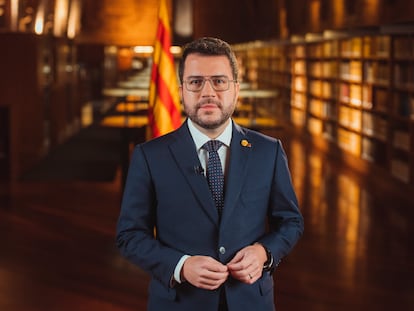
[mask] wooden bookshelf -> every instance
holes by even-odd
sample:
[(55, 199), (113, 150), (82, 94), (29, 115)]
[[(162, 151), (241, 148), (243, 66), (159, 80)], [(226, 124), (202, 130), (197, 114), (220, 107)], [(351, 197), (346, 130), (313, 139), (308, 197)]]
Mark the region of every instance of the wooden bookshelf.
[(408, 183), (413, 182), (414, 176), (414, 33), (407, 34), (399, 34), (392, 37), (393, 58), (391, 63), (392, 83), (392, 92), (390, 100), (392, 103), (391, 113), (392, 117), (390, 124), (390, 136), (391, 140), (390, 165), (392, 175), (401, 180)]
[[(0, 50), (0, 64), (3, 71), (0, 88), (0, 163), (0, 178), (16, 181), (31, 169), (53, 149), (75, 134), (78, 128), (80, 109), (76, 95), (77, 75), (74, 53), (64, 40), (58, 42), (54, 38), (27, 33), (0, 33), (0, 42), (3, 46), (12, 45), (14, 48), (12, 53), (6, 49)], [(6, 164), (7, 170), (1, 169)]]
[(382, 32), (375, 33), (347, 33), (327, 38), (320, 36), (308, 41), (306, 37), (293, 39), (288, 43), (267, 43), (266, 49), (255, 48), (255, 59), (259, 60), (255, 69), (255, 76), (258, 84), (269, 83), (265, 86), (276, 88), (281, 91), (280, 105), (285, 107), (284, 119), (296, 130), (305, 133), (320, 145), (325, 145), (327, 150), (336, 150), (352, 157), (352, 165), (360, 165), (365, 171), (370, 172), (375, 168), (387, 175), (405, 184), (414, 185), (414, 32), (404, 33)]
[[(279, 42), (265, 42), (258, 44), (256, 42), (249, 44), (242, 44), (234, 47), (239, 63), (239, 79), (242, 84), (246, 84), (248, 89), (257, 90), (272, 90), (277, 91), (277, 98), (270, 98), (256, 99), (256, 113), (259, 113), (259, 117), (271, 118), (276, 119), (277, 123), (281, 125), (283, 120), (289, 119), (290, 111), (288, 107), (288, 98), (290, 98), (291, 80), (291, 70), (290, 59), (285, 56), (289, 48), (287, 44)], [(242, 110), (248, 107), (240, 103), (235, 114), (243, 114)], [(264, 113), (261, 108), (266, 108)]]

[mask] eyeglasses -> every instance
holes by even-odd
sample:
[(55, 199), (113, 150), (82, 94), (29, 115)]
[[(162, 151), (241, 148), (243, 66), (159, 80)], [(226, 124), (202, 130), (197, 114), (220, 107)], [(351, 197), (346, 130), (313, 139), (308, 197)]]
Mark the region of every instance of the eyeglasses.
[(185, 85), (187, 90), (193, 92), (200, 92), (203, 88), (207, 80), (210, 84), (214, 90), (220, 92), (229, 90), (230, 82), (237, 82), (237, 80), (231, 80), (226, 76), (212, 76), (208, 77), (198, 76), (193, 76), (184, 81), (183, 81)]

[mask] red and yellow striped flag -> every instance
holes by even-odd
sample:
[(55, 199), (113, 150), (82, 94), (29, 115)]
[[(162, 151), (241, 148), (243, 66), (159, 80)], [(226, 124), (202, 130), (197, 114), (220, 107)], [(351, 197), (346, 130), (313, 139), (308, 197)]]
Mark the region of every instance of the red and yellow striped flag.
[(151, 77), (149, 95), (149, 103), (148, 116), (149, 120), (148, 127), (149, 132), (146, 138), (154, 138), (165, 134), (177, 128), (181, 125), (181, 110), (177, 79), (173, 56), (170, 51), (171, 41), (171, 28), (169, 22), (169, 18), (166, 0), (161, 0), (160, 5), (158, 19), (158, 27), (156, 39), (154, 47), (153, 60)]

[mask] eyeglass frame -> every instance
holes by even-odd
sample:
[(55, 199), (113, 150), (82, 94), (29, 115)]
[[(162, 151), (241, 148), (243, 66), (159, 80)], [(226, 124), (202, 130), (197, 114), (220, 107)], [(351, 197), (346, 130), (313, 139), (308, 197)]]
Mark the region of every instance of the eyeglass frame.
[[(203, 89), (207, 80), (210, 84), (214, 91), (219, 92), (224, 92), (229, 90), (230, 86), (230, 82), (238, 83), (237, 82), (239, 81), (235, 80), (230, 80), (230, 78), (224, 75), (216, 75), (212, 76), (191, 76), (185, 80), (183, 80), (183, 84), (185, 84), (185, 87), (187, 91), (192, 92), (201, 92)], [(227, 80), (228, 84), (228, 86), (226, 89), (220, 90), (217, 89), (212, 81), (215, 78), (220, 78), (224, 80)], [(188, 87), (189, 78), (192, 79), (198, 79), (202, 80), (202, 82), (199, 90), (190, 90)]]

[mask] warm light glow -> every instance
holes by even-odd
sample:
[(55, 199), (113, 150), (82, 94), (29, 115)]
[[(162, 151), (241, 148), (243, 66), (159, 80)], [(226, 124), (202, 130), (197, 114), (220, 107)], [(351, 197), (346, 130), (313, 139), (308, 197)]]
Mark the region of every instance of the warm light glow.
[(174, 25), (175, 32), (180, 36), (184, 37), (188, 37), (192, 35), (193, 33), (193, 18), (192, 14), (193, 10), (192, 0), (179, 0), (181, 1), (176, 1), (176, 11), (180, 13), (175, 16)]
[(338, 177), (338, 204), (337, 233), (338, 237), (343, 238), (343, 245), (345, 253), (346, 254), (343, 259), (343, 269), (344, 277), (351, 279), (354, 277), (355, 273), (358, 245), (364, 242), (362, 237), (360, 235), (360, 207), (361, 189), (357, 183), (346, 175), (340, 174)]
[[(154, 49), (153, 46), (135, 46), (133, 49), (134, 53), (139, 54), (152, 54)], [(170, 48), (170, 52), (175, 55), (177, 55), (181, 53), (181, 47), (177, 46), (171, 46)]]
[(68, 0), (56, 0), (55, 5), (54, 26), (54, 35), (58, 37), (63, 35), (65, 33), (68, 15)]
[(11, 24), (10, 26), (12, 31), (17, 31), (18, 25), (18, 17), (19, 5), (19, 1), (17, 0), (11, 0), (10, 5), (10, 14)]
[(306, 161), (305, 156), (307, 154), (304, 149), (304, 145), (300, 143), (297, 139), (293, 139), (290, 144), (289, 157), (293, 158), (292, 159), (290, 168), (293, 182), (296, 192), (299, 204), (302, 205), (304, 200), (304, 180), (306, 171), (306, 167), (305, 165)]
[(81, 4), (80, 4), (79, 0), (72, 0), (70, 8), (68, 21), (67, 36), (68, 38), (73, 39), (76, 35), (78, 31), (80, 22), (80, 15), (81, 7), (80, 9)]
[(35, 22), (34, 30), (36, 34), (40, 35), (43, 33), (45, 20), (45, 11), (46, 7), (45, 5), (45, 1), (41, 1), (39, 4), (37, 11)]
[(377, 0), (366, 0), (365, 3), (365, 10), (364, 8), (365, 16), (365, 21), (368, 23), (374, 23), (377, 21), (377, 17), (380, 15), (381, 1)]
[(115, 55), (117, 54), (118, 50), (119, 49), (115, 46), (109, 46), (105, 47), (105, 54), (110, 55), (110, 54)]
[(93, 106), (92, 102), (87, 102), (81, 109), (81, 123), (82, 127), (87, 127), (93, 123)]
[(336, 28), (342, 25), (343, 25), (345, 16), (345, 0), (340, 0), (342, 1), (332, 1), (333, 11), (333, 19), (332, 19), (334, 24), (333, 25), (334, 27), (332, 28)]
[(135, 46), (133, 50), (134, 50), (135, 53), (140, 54), (144, 54), (149, 53), (149, 54), (153, 53), (153, 47), (151, 46)]
[(305, 36), (305, 41), (309, 42), (313, 42), (318, 41), (322, 39), (322, 35), (319, 33), (307, 33)]
[(175, 55), (177, 55), (181, 53), (181, 47), (177, 46), (171, 46), (170, 48), (170, 52)]
[(318, 1), (314, 1), (312, 2), (311, 2), (309, 7), (310, 13), (310, 25), (312, 30), (315, 31), (319, 31), (320, 29), (320, 2)]
[(0, 16), (4, 16), (5, 12), (6, 0), (0, 0)]

